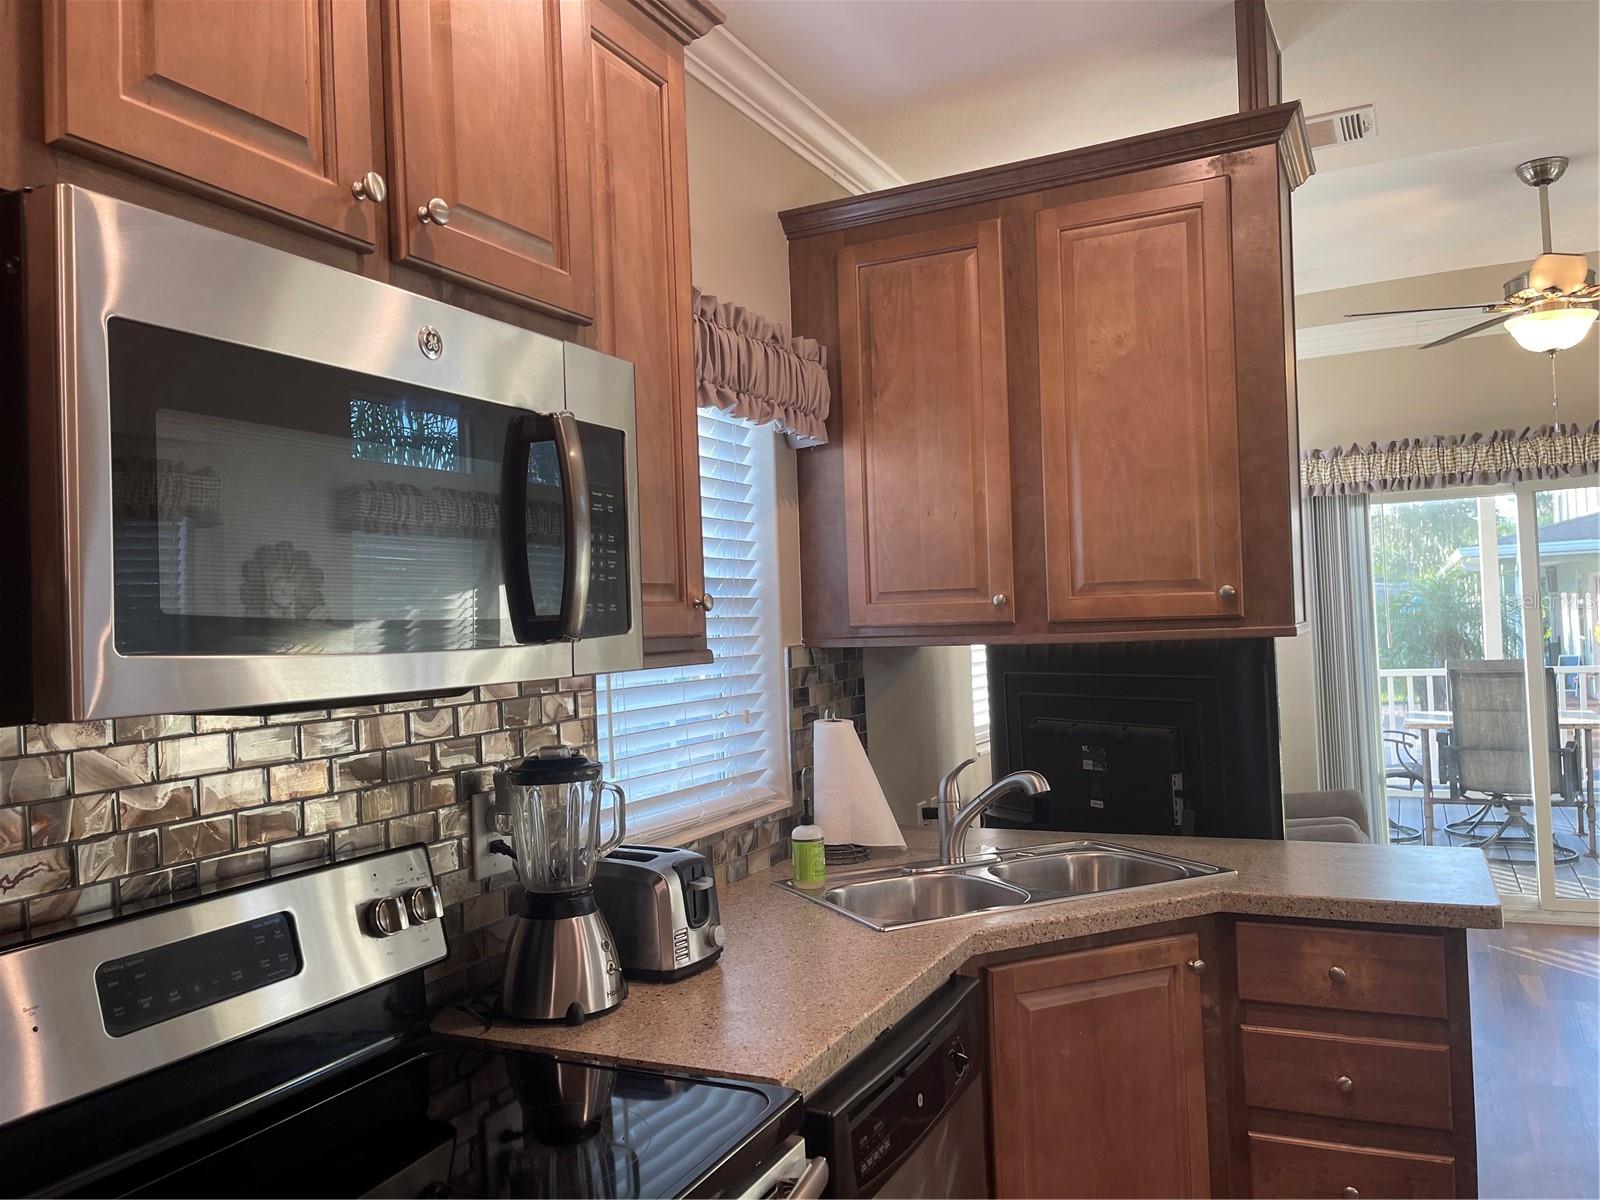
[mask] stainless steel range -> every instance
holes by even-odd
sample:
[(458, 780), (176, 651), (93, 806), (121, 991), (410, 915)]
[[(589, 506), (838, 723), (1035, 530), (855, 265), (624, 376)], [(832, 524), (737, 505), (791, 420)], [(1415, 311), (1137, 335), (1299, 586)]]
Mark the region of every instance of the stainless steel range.
[(638, 667), (642, 663), (635, 423), (631, 365), (340, 270), (65, 184), (31, 193), (21, 202), (29, 444), (26, 460), (7, 465), (29, 471), (34, 715), (43, 721), (307, 704)]

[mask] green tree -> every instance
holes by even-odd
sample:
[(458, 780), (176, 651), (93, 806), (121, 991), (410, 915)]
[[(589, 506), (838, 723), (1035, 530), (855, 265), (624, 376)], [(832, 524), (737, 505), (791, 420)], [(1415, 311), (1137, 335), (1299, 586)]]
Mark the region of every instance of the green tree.
[(1443, 667), (1449, 659), (1482, 657), (1481, 600), (1477, 571), (1463, 562), (1458, 551), (1478, 543), (1476, 501), (1465, 499), (1386, 503), (1372, 505), (1370, 519), (1379, 665), (1383, 669)]

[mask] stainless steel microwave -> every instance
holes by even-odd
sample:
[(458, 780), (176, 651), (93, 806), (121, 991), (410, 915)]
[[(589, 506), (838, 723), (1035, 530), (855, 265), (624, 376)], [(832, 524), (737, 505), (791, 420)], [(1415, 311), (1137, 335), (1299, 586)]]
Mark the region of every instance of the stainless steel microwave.
[(36, 720), (86, 719), (149, 713), (296, 707), (632, 668), (642, 665), (636, 453), (632, 364), (421, 297), (341, 270), (68, 185), (59, 185), (24, 199), (32, 685)]

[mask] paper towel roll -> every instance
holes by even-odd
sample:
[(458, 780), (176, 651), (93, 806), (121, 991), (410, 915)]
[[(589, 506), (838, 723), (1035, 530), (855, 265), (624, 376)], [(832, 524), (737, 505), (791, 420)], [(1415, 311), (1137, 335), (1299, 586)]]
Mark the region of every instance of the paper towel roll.
[(851, 721), (819, 719), (813, 724), (815, 821), (823, 830), (825, 842), (830, 845), (852, 843), (869, 846), (905, 847), (905, 842)]

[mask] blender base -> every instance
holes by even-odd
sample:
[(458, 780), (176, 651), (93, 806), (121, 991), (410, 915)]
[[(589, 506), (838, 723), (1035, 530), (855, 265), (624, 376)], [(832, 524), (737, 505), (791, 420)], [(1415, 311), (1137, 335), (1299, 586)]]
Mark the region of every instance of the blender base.
[(627, 984), (616, 961), (612, 934), (589, 889), (552, 904), (549, 897), (529, 895), (516, 922), (508, 952), (500, 1004), (502, 1015), (519, 1020), (578, 1024), (617, 1007), (627, 995)]

